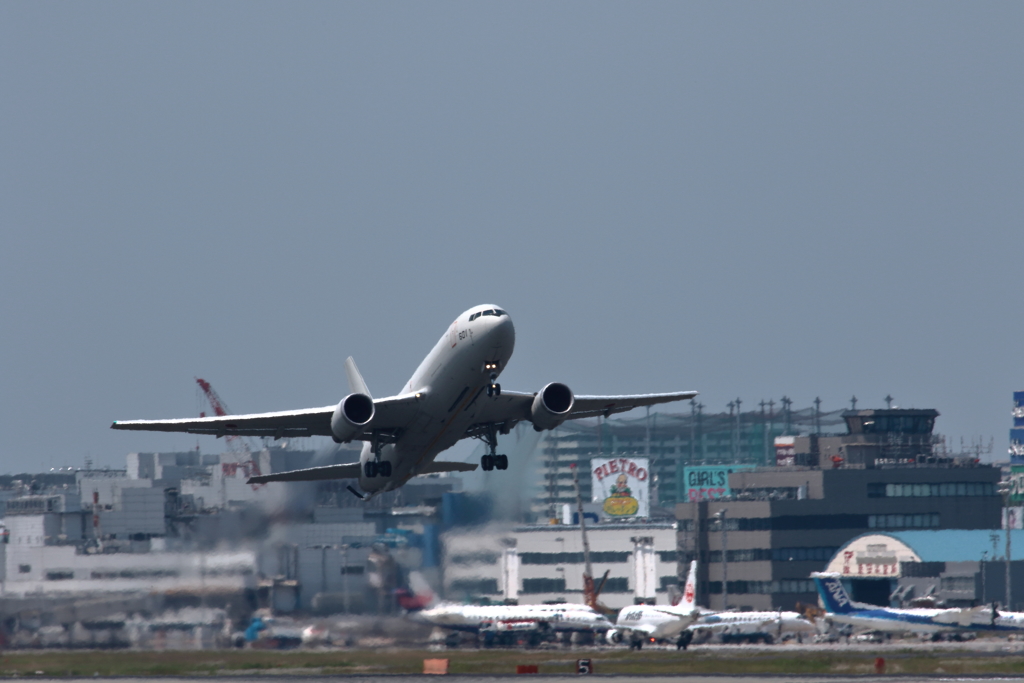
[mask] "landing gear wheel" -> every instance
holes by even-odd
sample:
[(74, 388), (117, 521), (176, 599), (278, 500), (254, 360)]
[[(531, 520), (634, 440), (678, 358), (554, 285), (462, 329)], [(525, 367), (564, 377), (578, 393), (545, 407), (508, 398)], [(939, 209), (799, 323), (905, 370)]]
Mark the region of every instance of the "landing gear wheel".
[(507, 470), (508, 466), (508, 455), (496, 455), (494, 457), (495, 461), (494, 465), (496, 469), (501, 470)]
[(501, 389), (500, 384), (493, 383), (488, 386), (487, 393), (488, 397), (499, 397), (501, 394)]
[(495, 466), (495, 461), (494, 463), (495, 456), (489, 455), (483, 455), (481, 458), (481, 466), (484, 471), (489, 471), (493, 470)]
[(371, 461), (369, 461), (364, 464), (364, 476), (367, 478), (375, 478), (378, 473), (378, 463)]
[(392, 464), (388, 461), (382, 461), (377, 464), (378, 473), (384, 477), (390, 477), (392, 473)]

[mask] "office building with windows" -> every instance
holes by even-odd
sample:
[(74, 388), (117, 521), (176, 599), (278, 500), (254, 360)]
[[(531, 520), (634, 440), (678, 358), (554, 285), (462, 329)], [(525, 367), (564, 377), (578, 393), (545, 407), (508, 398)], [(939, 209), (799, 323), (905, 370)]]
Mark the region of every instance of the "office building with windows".
[[(815, 449), (815, 458), (797, 458), (797, 462), (817, 461), (817, 466), (779, 466), (738, 470), (728, 475), (729, 495), (711, 500), (680, 503), (676, 505), (680, 567), (691, 557), (702, 560), (698, 594), (701, 603), (717, 610), (727, 606), (743, 609), (792, 609), (796, 603), (815, 604), (817, 599), (809, 573), (823, 570), (842, 545), (865, 533), (913, 530), (975, 530), (1000, 528), (1002, 500), (997, 490), (1001, 471), (971, 458), (945, 457), (932, 451), (930, 434), (936, 411), (890, 409), (881, 411), (845, 411), (849, 434), (827, 440), (803, 439), (803, 450)], [(863, 596), (864, 601), (876, 602), (889, 596)]]

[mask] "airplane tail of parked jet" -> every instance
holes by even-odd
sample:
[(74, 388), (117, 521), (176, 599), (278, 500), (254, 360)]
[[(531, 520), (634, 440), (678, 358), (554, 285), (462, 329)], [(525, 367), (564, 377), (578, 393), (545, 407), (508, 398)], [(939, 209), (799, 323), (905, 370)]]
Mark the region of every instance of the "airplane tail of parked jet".
[(813, 573), (812, 577), (815, 582), (817, 590), (828, 613), (839, 614), (846, 614), (856, 611), (854, 605), (841, 581), (840, 576), (833, 574)]
[(408, 589), (399, 589), (396, 593), (397, 600), (400, 606), (409, 612), (413, 612), (429, 608), (437, 604), (437, 599), (431, 588), (421, 573), (417, 571), (409, 572)]
[(684, 589), (682, 597), (678, 604), (679, 607), (688, 612), (691, 612), (697, 608), (696, 601), (697, 561), (691, 561), (688, 577)]

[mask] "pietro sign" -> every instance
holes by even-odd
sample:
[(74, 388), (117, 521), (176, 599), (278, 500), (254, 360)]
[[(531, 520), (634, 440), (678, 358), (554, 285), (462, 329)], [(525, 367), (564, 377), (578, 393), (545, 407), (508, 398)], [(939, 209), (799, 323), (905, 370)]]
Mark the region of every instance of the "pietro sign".
[(591, 459), (593, 502), (601, 504), (603, 515), (612, 518), (643, 518), (649, 516), (649, 488), (650, 480), (648, 458), (639, 458), (619, 457), (621, 458)]

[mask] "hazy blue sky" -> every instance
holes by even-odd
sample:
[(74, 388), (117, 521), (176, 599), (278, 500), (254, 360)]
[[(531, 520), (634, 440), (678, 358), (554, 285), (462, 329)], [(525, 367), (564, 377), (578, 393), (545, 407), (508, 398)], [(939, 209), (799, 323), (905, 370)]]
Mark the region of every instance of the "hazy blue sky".
[[(890, 391), (898, 405), (938, 408), (938, 430), (954, 436), (991, 435), (1005, 454), (1012, 389), (1023, 389), (1024, 12), (1021, 2), (605, 3), (591, 1), (526, 3), (3, 2), (0, 8), (0, 472), (79, 463), (89, 453), (99, 465), (122, 465), (127, 451), (193, 448), (195, 436), (112, 432), (111, 420), (187, 416), (198, 412), (193, 376), (209, 378), (236, 413), (336, 403), (346, 392), (342, 362), (351, 353), (377, 396), (397, 391), (453, 318), (472, 304), (492, 302), (508, 308), (517, 330), (517, 351), (502, 380), (504, 388), (531, 390), (558, 379), (582, 394), (700, 389), (707, 411), (789, 395), (799, 408), (820, 395), (824, 409), (840, 408), (856, 393), (862, 407), (879, 407)], [(205, 451), (220, 444), (200, 436)]]

